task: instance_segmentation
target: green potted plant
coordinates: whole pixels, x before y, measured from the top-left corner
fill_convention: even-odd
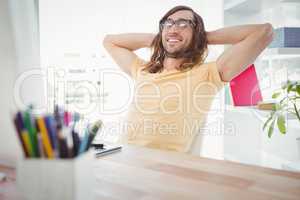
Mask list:
[[[268,136],[270,139],[272,135],[274,130],[275,124],[276,124],[280,132],[280,133],[285,134],[287,129],[286,122],[286,116],[292,116],[298,120],[300,126],[300,112],[299,108],[300,98],[300,81],[287,81],[281,88],[277,90],[273,93],[272,98],[277,100],[273,107],[273,108],[263,126],[263,130],[268,129]],[[300,142],[300,138],[296,139]]]

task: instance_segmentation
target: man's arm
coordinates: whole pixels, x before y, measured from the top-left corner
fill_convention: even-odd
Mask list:
[[[209,44],[233,44],[231,47],[224,51],[222,55],[217,59],[217,66],[219,70],[221,77],[223,81],[229,81],[246,69],[249,65],[253,63],[258,56],[268,45],[272,41],[273,37],[273,29],[272,24],[266,24],[246,25],[236,26],[219,29],[215,31],[209,32],[207,34]]]
[[[130,75],[130,70],[131,72],[130,66],[136,57],[137,57],[134,51],[138,49],[146,47],[150,47],[155,35],[154,34],[140,33],[130,33],[126,34],[106,35],[103,41],[103,45],[108,52],[116,63],[127,73]]]

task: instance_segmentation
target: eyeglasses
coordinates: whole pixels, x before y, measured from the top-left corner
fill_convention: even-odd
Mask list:
[[[166,30],[170,29],[174,24],[175,26],[175,27],[181,30],[186,29],[188,26],[195,27],[195,23],[191,20],[187,19],[180,19],[176,20],[168,19],[160,23],[161,28]]]

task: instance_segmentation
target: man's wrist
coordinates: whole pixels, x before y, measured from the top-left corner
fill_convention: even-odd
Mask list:
[[[213,38],[212,35],[213,37],[213,32],[211,31],[206,31],[206,33],[208,44],[213,44]]]

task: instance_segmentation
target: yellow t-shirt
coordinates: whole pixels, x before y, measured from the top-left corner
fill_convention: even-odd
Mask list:
[[[225,83],[221,79],[216,66],[216,62],[212,62],[194,66],[193,68],[185,71],[171,70],[173,71],[165,71],[158,73],[150,73],[142,70],[145,63],[146,62],[137,57],[134,61],[131,67],[131,72],[132,76],[135,81],[135,92],[134,97],[129,109],[127,119],[127,133],[125,138],[127,143],[139,145],[147,147],[178,151],[179,152],[185,152],[189,151],[194,138],[204,121],[216,93],[222,88]]]

